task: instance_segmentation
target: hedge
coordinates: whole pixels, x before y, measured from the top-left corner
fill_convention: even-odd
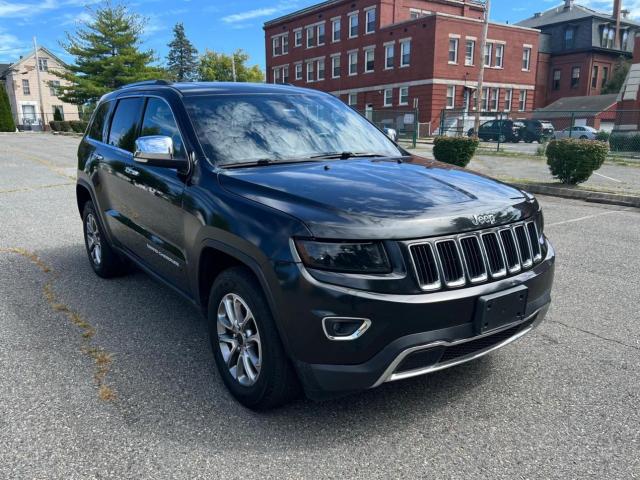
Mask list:
[[[58,121],[54,120],[49,122],[50,127],[53,131],[68,132],[84,133],[88,123],[80,120],[62,121]]]
[[[438,161],[459,166],[464,167],[469,163],[474,154],[479,142],[477,138],[439,136],[434,138],[433,154]]]
[[[5,90],[4,86],[0,81],[0,132],[15,132],[16,130],[12,114],[8,96]]]
[[[586,181],[595,170],[599,169],[604,162],[608,152],[608,146],[605,142],[594,140],[565,139],[551,141],[546,149],[547,163],[553,176],[559,179],[562,183],[574,185]]]
[[[640,151],[640,134],[637,133],[633,134],[616,133],[612,133],[609,138],[610,147],[612,151]]]

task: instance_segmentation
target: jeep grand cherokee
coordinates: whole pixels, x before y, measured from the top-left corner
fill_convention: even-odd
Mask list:
[[[281,405],[302,391],[315,400],[373,387],[388,382],[424,374],[475,359],[528,333],[543,319],[549,305],[555,253],[543,233],[543,215],[534,196],[472,172],[408,154],[359,114],[333,96],[316,91],[279,85],[207,83],[172,84],[155,80],[126,86],[101,98],[78,151],[77,202],[83,221],[86,248],[92,268],[101,278],[121,275],[134,264],[199,306],[208,320],[213,356],[223,382],[241,403],[257,410]]]

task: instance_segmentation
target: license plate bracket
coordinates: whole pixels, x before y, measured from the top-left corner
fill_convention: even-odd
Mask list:
[[[476,312],[474,321],[476,334],[483,334],[507,325],[524,319],[527,301],[528,288],[522,285],[491,294],[482,296],[477,299]]]

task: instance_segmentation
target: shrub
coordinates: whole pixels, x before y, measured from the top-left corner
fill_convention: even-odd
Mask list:
[[[73,121],[69,121],[70,127],[71,128],[73,132],[80,133],[84,133],[85,130],[87,126],[87,123],[83,121],[79,120],[71,120]]]
[[[434,143],[433,154],[438,161],[459,166],[464,167],[469,163],[474,154],[479,142],[477,138],[439,136],[434,138]]]
[[[562,183],[574,185],[586,181],[595,170],[599,169],[605,160],[608,152],[608,145],[604,142],[593,140],[564,139],[560,140],[552,140],[546,148],[547,163],[553,176],[559,179]]]
[[[609,144],[612,151],[640,151],[640,133],[631,134],[617,133],[612,133],[609,138]]]
[[[595,139],[600,141],[607,142],[608,142],[610,137],[610,133],[605,131],[599,130],[601,131],[598,131],[595,137]]]
[[[16,128],[13,118],[9,101],[4,85],[0,81],[0,132],[15,132]]]
[[[54,110],[53,119],[55,121],[63,121],[63,118],[61,110],[59,108],[55,108]]]

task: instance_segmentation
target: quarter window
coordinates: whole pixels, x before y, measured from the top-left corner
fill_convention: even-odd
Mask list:
[[[111,145],[133,153],[135,141],[139,125],[143,103],[143,98],[137,97],[135,98],[127,98],[119,100],[112,120],[108,142]]]
[[[159,135],[170,137],[173,141],[175,157],[179,158],[186,158],[183,142],[172,112],[168,104],[164,101],[157,98],[149,98],[146,107],[140,136]]]

